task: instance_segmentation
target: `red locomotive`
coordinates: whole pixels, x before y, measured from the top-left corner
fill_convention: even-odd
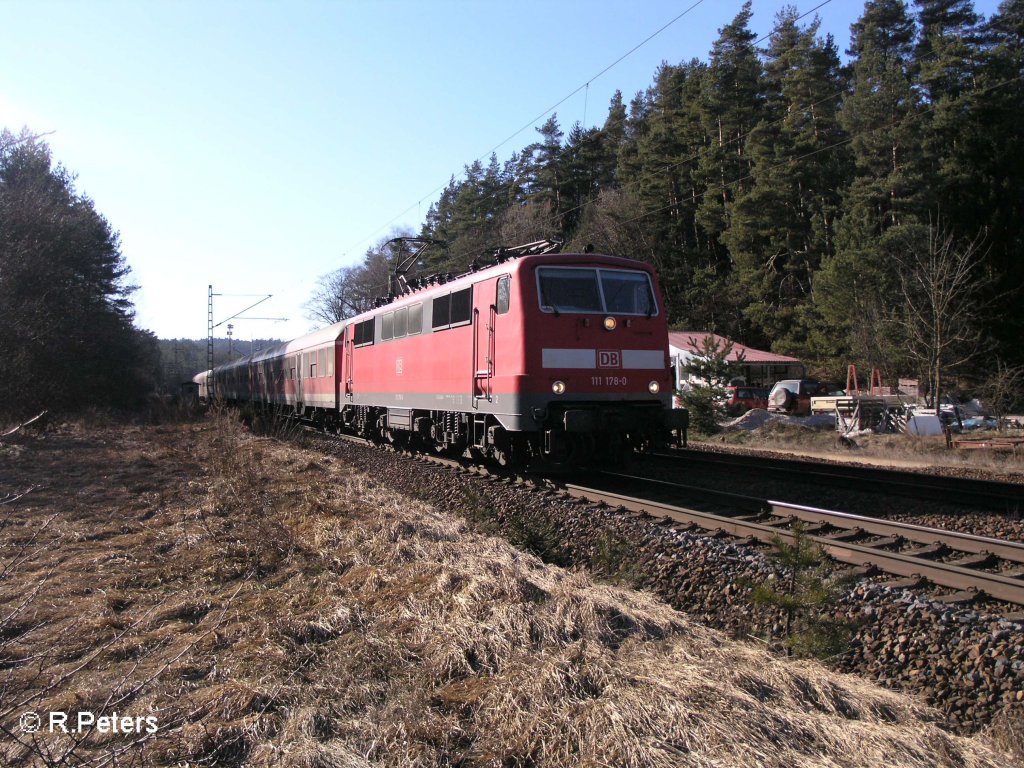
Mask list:
[[[374,310],[213,370],[196,376],[201,398],[251,404],[296,415],[327,429],[344,429],[376,441],[492,458],[505,465],[533,462],[560,465],[613,461],[636,448],[664,439],[673,429],[686,429],[686,412],[670,409],[672,386],[668,356],[667,325],[657,279],[651,266],[622,258],[591,253],[559,254],[551,244],[543,242],[496,252],[497,263],[451,279],[435,277]]]

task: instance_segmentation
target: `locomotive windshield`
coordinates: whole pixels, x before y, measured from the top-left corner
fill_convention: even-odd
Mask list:
[[[646,272],[626,270],[558,267],[541,267],[537,271],[541,311],[560,313],[585,313],[590,312],[653,316],[657,311],[649,276]]]

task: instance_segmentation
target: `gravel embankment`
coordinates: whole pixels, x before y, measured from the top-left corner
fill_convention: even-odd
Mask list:
[[[352,443],[323,443],[326,449],[342,454],[347,462],[376,477],[386,477],[397,491],[474,520],[482,529],[491,530],[562,565],[587,567],[656,593],[676,608],[738,638],[750,635],[777,642],[783,627],[781,615],[750,604],[751,586],[780,578],[779,570],[766,551],[675,529],[651,518],[642,518],[499,481],[485,480]],[[1003,716],[1024,717],[1024,626],[979,609],[945,605],[922,593],[889,589],[877,583],[862,582],[840,600],[834,618],[852,623],[856,630],[846,652],[831,661],[837,669],[861,674],[888,687],[918,693],[942,711],[957,730],[972,732]]]

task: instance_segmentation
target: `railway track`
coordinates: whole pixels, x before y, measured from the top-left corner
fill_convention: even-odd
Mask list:
[[[890,585],[921,589],[930,585],[952,591],[935,598],[950,603],[968,603],[985,597],[1021,608],[1002,612],[1009,618],[1024,618],[1024,543],[981,536],[732,493],[622,473],[604,471],[590,476],[605,487],[586,486],[574,483],[518,478],[522,482],[555,489],[576,498],[665,519],[678,526],[732,537],[750,544],[770,544],[777,539],[791,541],[797,536],[796,527],[835,561],[859,568],[865,576],[881,572],[900,578]],[[408,454],[416,460],[452,467],[484,476],[499,476],[487,468],[458,459],[422,454]],[[698,500],[703,508],[681,505],[681,498],[688,504]],[[634,489],[632,495],[620,492],[624,484]],[[361,438],[343,437],[358,443],[369,444]]]
[[[339,450],[354,467],[390,483],[399,491],[427,501],[442,510],[474,521],[485,520],[488,536],[499,532],[540,557],[556,556],[562,566],[593,568],[600,578],[625,577],[702,622],[737,637],[779,638],[778,615],[755,607],[748,598],[750,586],[778,577],[776,564],[739,545],[744,537],[671,519],[664,523],[641,512],[631,514],[592,502],[589,497],[526,477],[512,478],[455,460],[419,455],[409,462],[402,452]],[[1015,604],[999,601],[961,602],[956,586],[945,604],[934,598],[937,589],[919,578],[883,575],[863,579],[830,610],[828,617],[856,628],[848,648],[829,661],[844,671],[860,674],[887,687],[913,692],[941,709],[953,727],[971,730],[982,727],[1002,712],[1018,711],[1024,695],[1024,624]],[[778,516],[758,517],[769,499],[755,499],[747,506],[735,510],[724,498],[666,499],[675,489],[643,479],[642,489],[603,487],[594,477],[578,477],[575,484],[639,499],[643,511],[656,514],[653,503],[690,507],[734,520],[748,516],[752,522],[773,523],[771,535],[788,528]],[[851,532],[857,547],[889,537]],[[1017,566],[1003,557],[1002,577]],[[964,598],[978,598],[980,591],[965,590]],[[870,523],[847,516],[865,530]],[[921,589],[898,589],[900,581]],[[436,464],[461,468],[448,473]],[[369,447],[366,440],[352,439],[353,443]],[[813,535],[842,532],[825,529]],[[928,546],[922,541],[908,547]]]
[[[889,496],[929,500],[1012,513],[1024,511],[1024,485],[971,478],[950,477],[852,464],[826,464],[814,461],[724,453],[687,449],[653,453],[652,459],[674,465],[683,464],[688,468],[704,466],[761,474],[769,474],[775,478],[863,492],[872,492]]]
[[[865,573],[879,571],[904,578],[899,586],[920,587],[930,584],[955,591],[938,599],[953,602],[969,602],[983,596],[1024,607],[1024,544],[1014,542],[712,490],[619,473],[603,472],[596,476],[619,488],[625,483],[643,487],[644,497],[631,496],[613,490],[566,483],[559,486],[563,491],[579,498],[663,518],[679,525],[727,534],[751,542],[770,543],[777,539],[792,541],[797,535],[795,523],[802,533],[836,561],[865,569]],[[667,493],[672,498],[696,499],[714,506],[714,511],[684,506],[657,499]]]

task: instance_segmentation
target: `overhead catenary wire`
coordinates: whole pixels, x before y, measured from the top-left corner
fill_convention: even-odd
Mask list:
[[[582,90],[587,89],[591,83],[605,74],[702,4],[705,0],[697,0],[675,17],[628,51],[557,102],[524,124],[513,133],[494,146],[491,150],[477,158],[474,162],[479,162],[495,153],[499,149],[521,133],[534,125]],[[416,203],[412,204],[356,243],[342,251],[347,252],[357,247],[359,243],[368,241],[413,210],[421,206],[423,201],[436,195],[446,186],[447,182],[438,186],[418,199]],[[826,4],[832,0],[825,0]]]
[[[520,133],[527,127],[536,123],[539,119],[555,109],[562,103],[589,85],[589,81],[564,98],[537,117],[495,147],[488,155]],[[631,53],[650,40],[680,18],[700,4],[696,3],[688,8],[682,14],[650,36],[642,43],[636,46],[628,53],[622,56],[599,73],[595,78],[605,73]],[[669,164],[658,170],[653,171],[654,176],[665,172],[665,174],[678,167],[699,158],[701,153],[708,148],[702,148],[697,152],[682,159]],[[769,39],[774,33],[774,29],[747,44],[748,48],[755,54],[759,53],[757,46]],[[811,9],[793,18],[794,23],[802,20],[829,4],[832,0],[824,0]],[[580,210],[592,201],[588,199],[579,205],[551,217],[548,223],[555,223],[567,214]],[[845,91],[839,90],[814,102],[805,105],[805,107],[813,107],[831,100],[842,97]],[[746,133],[733,137],[721,144],[719,148],[724,148],[746,139],[754,129]],[[663,211],[672,205],[646,212],[624,223],[631,223]],[[713,187],[717,190],[725,189],[749,178],[750,173],[742,178],[720,184]],[[664,96],[669,97],[681,90],[682,84],[666,92]],[[409,211],[411,207],[388,222],[388,226]],[[639,179],[621,188],[626,189],[640,183]],[[773,125],[783,121],[787,118],[783,116],[767,125]],[[808,153],[808,156],[824,151],[830,148],[820,148],[814,152]],[[605,128],[615,127],[625,122],[626,119],[612,124]],[[838,142],[835,146],[841,146],[853,138]],[[703,198],[709,190],[705,189],[698,197]],[[490,199],[496,199],[501,192],[497,192]],[[444,187],[443,186],[436,188],[435,193]],[[468,257],[468,254],[459,254],[463,257]]]
[[[492,155],[499,149],[528,128],[534,125],[582,90],[589,92],[589,85],[595,80],[602,76],[674,24],[679,21],[704,1],[698,0],[674,18],[603,69],[557,102],[521,126],[513,133],[493,147],[490,151],[477,158],[474,162],[479,162]],[[404,217],[414,209],[421,208],[423,201],[436,195],[445,188],[447,182],[436,187],[418,200],[415,204],[409,206],[358,242],[366,242]],[[796,17],[794,21],[799,22],[833,1],[824,0],[812,8]],[[748,44],[757,53],[756,46],[770,38],[773,33],[769,32]],[[626,121],[622,120],[611,124],[605,128],[614,128]],[[680,89],[676,88],[664,94],[668,97]],[[563,213],[570,213],[579,209],[579,206]],[[348,252],[357,246],[354,245],[343,252]],[[837,92],[834,97],[840,96],[842,92]],[[729,143],[739,140],[734,138]]]

